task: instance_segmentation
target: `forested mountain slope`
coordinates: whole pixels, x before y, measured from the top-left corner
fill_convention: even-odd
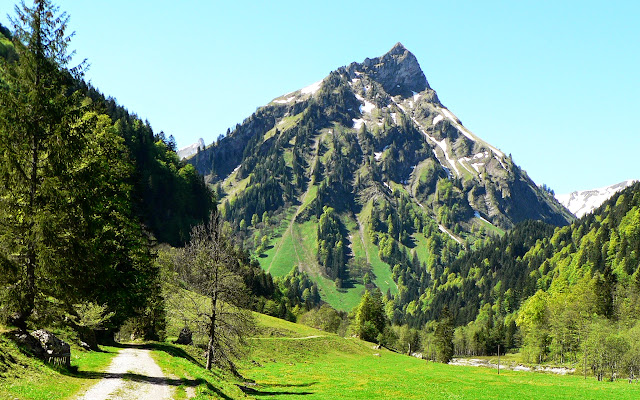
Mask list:
[[[130,183],[134,186],[133,200],[136,213],[141,217],[147,229],[158,241],[175,245],[181,245],[187,240],[191,227],[206,220],[213,205],[211,193],[193,167],[180,161],[176,153],[175,142],[171,136],[167,138],[163,132],[155,134],[148,121],[143,121],[137,116],[118,104],[114,98],[106,97],[96,89],[80,80],[72,82],[72,91],[79,90],[93,103],[88,109],[107,114],[114,125],[118,135],[123,138],[135,170]],[[0,26],[0,56],[9,61],[16,61],[17,55],[10,39],[12,34],[7,28]]]
[[[459,258],[449,266],[451,287],[441,281],[433,295],[422,302],[431,304],[427,320],[435,317],[445,304],[454,313],[459,329],[460,347],[471,353],[495,352],[499,342],[503,348],[520,347],[534,361],[553,359],[558,361],[575,360],[581,355],[590,359],[586,362],[597,364],[601,375],[603,368],[614,368],[613,362],[619,366],[623,357],[639,357],[638,318],[640,303],[640,184],[636,183],[615,195],[592,213],[568,226],[557,228],[538,222],[529,222],[519,225],[502,238],[492,241],[484,247]],[[599,346],[603,348],[598,360],[594,349]]]
[[[401,309],[419,297],[461,250],[473,247],[488,237],[499,235],[522,220],[535,219],[558,225],[565,225],[574,218],[546,191],[538,187],[511,158],[471,133],[440,101],[428,83],[414,55],[399,43],[385,55],[334,70],[324,80],[278,98],[258,110],[226,136],[188,160],[217,190],[225,217],[242,242],[260,256],[262,267],[276,275],[283,275],[295,267],[308,272],[319,282],[323,297],[339,308],[347,309],[353,306],[364,286],[374,285],[386,292],[400,294]]]

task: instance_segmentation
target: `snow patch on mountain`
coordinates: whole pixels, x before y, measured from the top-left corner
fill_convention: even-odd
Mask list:
[[[448,234],[452,239],[459,243],[461,243],[463,242],[444,227],[444,226],[440,224],[439,226],[439,230],[444,233]]]
[[[353,118],[355,119],[352,119],[353,123],[354,123],[353,128],[356,129],[360,129],[363,125],[365,123],[364,119],[361,118],[357,119]]]
[[[480,173],[480,169],[479,168],[484,166],[484,163],[473,163],[471,164],[474,169],[479,173]]]
[[[444,119],[443,115],[439,114],[433,119],[432,123],[434,126],[436,125]]]
[[[445,115],[452,123],[458,130],[458,131],[471,140],[475,142],[478,140],[472,133],[463,126],[455,115],[445,108],[441,108],[440,111],[442,111]],[[504,169],[506,169],[506,167],[500,158],[504,158],[504,154],[496,148],[488,144],[486,144],[496,155],[498,160]]]
[[[205,145],[204,140],[201,138],[195,143],[180,149],[177,152],[178,158],[181,159],[188,158],[194,155],[198,152],[198,149],[203,150],[205,149]]]
[[[323,80],[316,82],[302,89],[301,88],[301,93],[304,94],[314,94],[319,90],[321,86],[323,81],[321,81]]]
[[[294,99],[295,101],[295,96],[292,96],[285,99],[282,99],[274,100],[275,103],[284,104],[292,102]]]
[[[364,103],[360,108],[361,113],[370,113],[376,108],[374,104],[366,100],[364,100]]]
[[[633,184],[637,180],[627,180],[610,186],[589,190],[577,191],[567,194],[559,194],[555,196],[557,200],[579,218],[591,212],[597,208],[603,203],[616,193]]]
[[[493,225],[493,224],[481,216],[479,212],[474,210],[474,216],[487,223],[491,225]]]

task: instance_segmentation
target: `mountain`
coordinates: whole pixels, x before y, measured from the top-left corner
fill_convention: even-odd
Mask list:
[[[415,56],[399,42],[385,55],[339,68],[324,79],[300,90],[278,97],[246,119],[225,137],[188,160],[216,189],[225,217],[240,240],[258,255],[263,268],[276,275],[283,275],[296,268],[306,271],[318,280],[323,297],[339,308],[349,309],[357,299],[364,286],[376,286],[389,295],[402,294],[404,306],[420,296],[460,250],[477,246],[488,237],[500,235],[522,220],[533,219],[564,226],[575,218],[550,193],[538,187],[512,159],[474,134],[440,101],[428,82]]]
[[[575,215],[579,218],[591,212],[616,193],[623,189],[632,185],[635,181],[633,180],[628,180],[602,188],[582,191],[577,191],[567,194],[560,194],[556,195],[557,200]]]
[[[183,159],[188,158],[194,155],[199,151],[205,148],[205,144],[204,139],[201,138],[195,143],[180,149],[176,152],[178,156],[178,158],[182,160]]]

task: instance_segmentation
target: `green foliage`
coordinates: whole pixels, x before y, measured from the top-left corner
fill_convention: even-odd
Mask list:
[[[70,39],[65,33],[68,17],[47,1],[37,1],[32,9],[25,6],[16,8],[18,19],[13,43],[18,55],[16,62],[1,61],[2,75],[7,84],[0,89],[0,146],[3,208],[0,217],[3,227],[1,234],[3,268],[0,275],[7,290],[2,293],[2,313],[22,327],[32,314],[40,318],[56,318],[58,308],[71,311],[71,305],[89,301],[104,305],[114,314],[104,328],[112,329],[137,312],[136,306],[144,306],[147,298],[147,285],[155,280],[156,272],[152,267],[146,239],[131,206],[131,188],[132,166],[122,139],[117,136],[108,117],[91,111],[74,85],[82,73],[82,66],[66,69],[70,58],[66,51]]]
[[[337,333],[340,334],[342,329],[345,327],[345,313],[342,314],[327,304],[323,304],[318,308],[312,309],[300,316],[298,322],[321,330],[327,332]]]
[[[436,354],[436,360],[443,363],[448,363],[454,355],[454,347],[453,343],[454,335],[454,327],[453,318],[447,307],[443,308],[443,309],[435,330],[434,334]]]
[[[373,292],[365,291],[358,306],[355,311],[355,331],[359,338],[366,341],[373,342],[383,343],[383,334],[388,323],[386,317],[381,293],[378,290]]]
[[[94,330],[102,327],[104,323],[110,319],[116,313],[112,312],[108,312],[106,306],[89,302],[85,304],[78,304],[73,306],[74,314],[70,314],[69,316],[75,324]]]
[[[318,261],[330,279],[346,278],[345,269],[345,240],[342,234],[342,225],[334,210],[329,207],[325,207],[323,213],[319,219],[317,231],[318,249]]]

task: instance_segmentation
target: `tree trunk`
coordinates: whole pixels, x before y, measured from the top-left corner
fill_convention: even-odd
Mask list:
[[[217,296],[215,292],[211,299],[212,312],[210,317],[209,338],[207,350],[206,370],[211,370],[215,355],[214,343],[215,333],[216,316]]]

